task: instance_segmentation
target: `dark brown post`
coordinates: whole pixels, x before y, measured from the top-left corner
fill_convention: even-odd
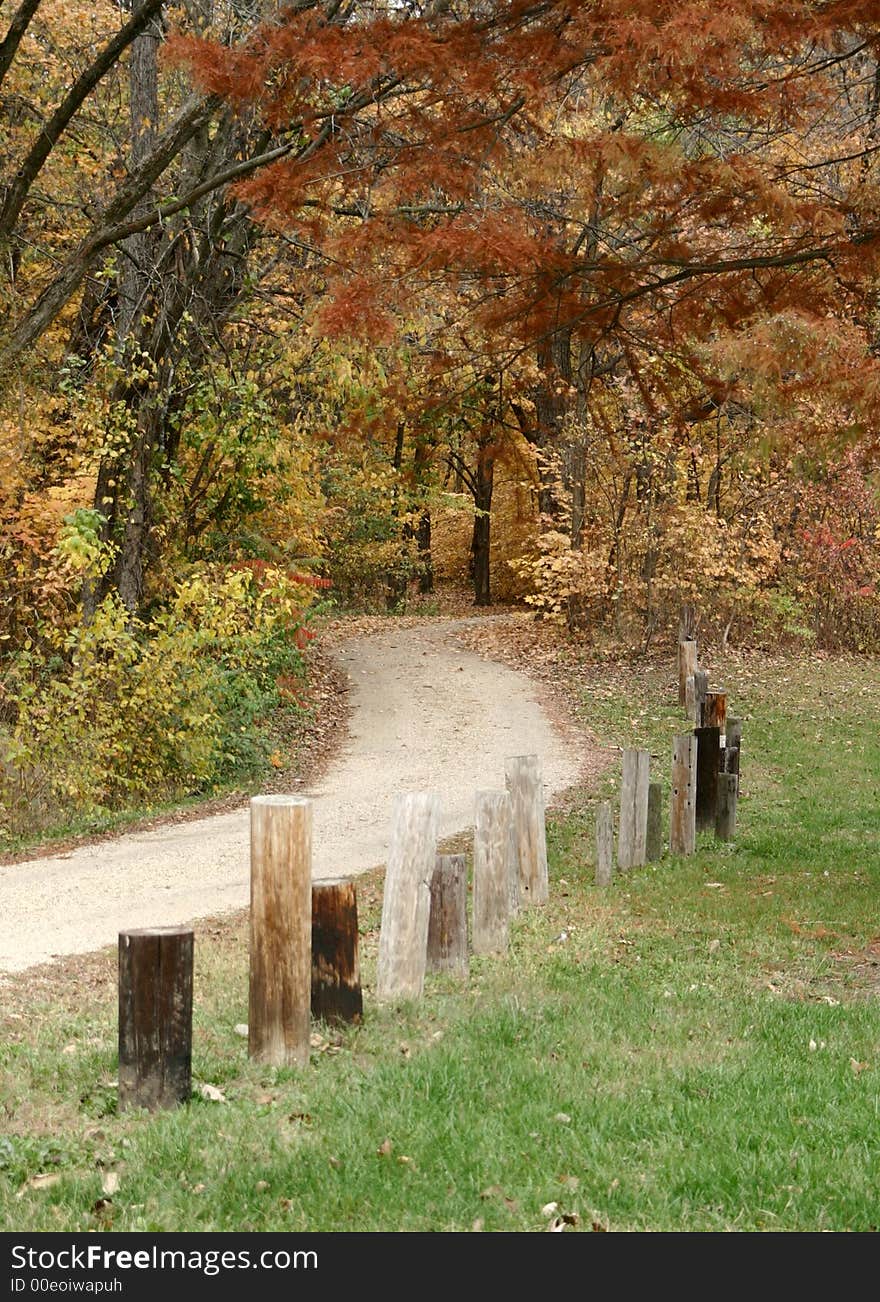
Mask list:
[[[646,861],[651,862],[661,859],[662,853],[662,783],[649,783],[648,792],[647,823],[646,836]]]
[[[697,742],[696,797],[696,830],[701,830],[714,827],[717,804],[718,775],[720,747],[720,733],[718,727],[696,728],[694,733]]]
[[[308,799],[283,795],[270,795],[251,798],[251,880],[249,1008],[249,1057],[271,1066],[306,1066],[309,1060],[311,985],[311,938],[312,804]]]
[[[696,766],[697,744],[694,734],[687,734],[674,739],[671,784],[670,837],[670,853],[674,855],[692,855],[695,849]]]
[[[709,691],[706,696],[703,709],[702,727],[718,727],[721,734],[725,734],[726,712],[727,697],[725,692],[713,692]]]
[[[737,799],[737,786],[738,780],[735,774],[723,773],[718,775],[718,790],[715,826],[715,834],[717,839],[723,841],[731,841],[735,838]]]
[[[695,640],[689,639],[679,641],[678,652],[679,660],[678,664],[679,680],[679,706],[686,706],[686,686],[687,678],[693,676],[697,667],[697,645]]]
[[[610,886],[613,873],[613,818],[611,802],[606,801],[599,804],[596,814],[596,855],[595,882],[597,886]]]
[[[187,1100],[191,1093],[192,1017],[194,938],[192,929],[167,927],[120,932],[118,940],[118,1050],[118,1110],[143,1106],[152,1111],[176,1107]]]
[[[312,887],[311,1017],[331,1023],[361,1022],[363,1013],[363,1002],[359,968],[358,923],[356,887],[352,880],[314,883]]]
[[[450,971],[467,974],[468,970],[467,889],[467,860],[464,854],[436,855],[431,885],[431,899],[427,949],[427,971]]]

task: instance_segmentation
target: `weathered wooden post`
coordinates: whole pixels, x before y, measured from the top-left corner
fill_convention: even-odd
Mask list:
[[[516,840],[516,850],[519,874],[519,907],[546,903],[549,897],[544,798],[541,764],[538,755],[508,757],[505,764],[506,784],[511,803],[511,811]]]
[[[357,897],[355,883],[349,879],[330,882],[314,883],[312,887],[311,992],[311,1016],[315,1018],[338,1023],[362,1021],[363,1003],[359,966]]]
[[[702,727],[694,730],[697,746],[696,787],[696,829],[700,830],[714,827],[717,802],[718,776],[720,749],[720,730],[716,727]]]
[[[702,726],[703,713],[708,690],[709,676],[707,671],[698,669],[694,672],[694,723],[697,727]]]
[[[693,723],[697,723],[696,712],[695,685],[694,674],[688,676],[686,681],[685,698],[685,712],[687,719]]]
[[[678,652],[679,660],[678,664],[679,678],[679,706],[686,706],[686,685],[688,677],[693,677],[697,667],[697,642],[692,639],[679,641]]]
[[[309,1058],[311,988],[312,862],[312,805],[309,799],[286,795],[265,795],[250,799],[251,853],[250,900],[250,960],[248,1042],[250,1058],[272,1066],[307,1066]]]
[[[623,754],[618,842],[618,868],[624,871],[645,864],[648,808],[648,795],[650,758],[648,750],[624,749]]]
[[[473,897],[473,926],[472,939],[474,954],[500,953],[507,950],[509,941],[509,904],[508,851],[511,804],[507,791],[478,791],[475,798]]]
[[[468,970],[467,884],[467,860],[464,854],[436,855],[431,884],[431,898],[427,950],[427,971],[450,971],[467,974]]]
[[[191,1064],[194,938],[192,929],[177,927],[120,931],[118,939],[118,1110],[139,1107],[155,1110],[172,1108],[188,1100],[191,1092]]]
[[[725,692],[711,691],[706,694],[703,710],[702,727],[718,727],[721,734],[725,734],[726,710],[727,697]]]
[[[736,775],[738,780],[740,773],[740,757],[742,738],[742,719],[728,717],[726,724],[726,743],[724,755],[724,771]]]
[[[659,860],[662,855],[662,783],[649,783],[648,792],[647,821],[646,832],[646,861],[651,862]]]
[[[595,885],[600,886],[609,886],[612,880],[613,868],[613,818],[611,802],[606,801],[599,803],[596,814],[596,852]]]
[[[685,734],[674,739],[671,784],[670,837],[670,853],[674,855],[692,855],[695,850],[696,772],[697,756],[697,742],[694,734]]]
[[[730,773],[720,773],[718,779],[717,806],[715,824],[715,838],[722,841],[731,841],[735,838],[737,802],[737,791],[738,779],[736,774]]]
[[[516,917],[520,910],[520,872],[517,830],[511,805],[508,823],[507,864],[509,903],[509,913],[511,918]]]
[[[440,804],[439,796],[431,791],[396,795],[393,802],[391,840],[385,879],[377,971],[377,995],[380,999],[417,998],[422,995],[427,956],[427,939],[430,916],[431,884],[435,863]]]

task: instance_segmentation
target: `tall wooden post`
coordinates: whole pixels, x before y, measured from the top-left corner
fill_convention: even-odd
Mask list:
[[[431,884],[431,899],[427,949],[427,971],[450,971],[467,974],[468,970],[467,888],[467,860],[464,854],[436,855]]]
[[[118,939],[118,1110],[137,1107],[155,1110],[172,1108],[189,1099],[191,1086],[193,971],[194,938],[192,929],[173,927],[120,931]]]
[[[499,791],[479,791],[475,799],[473,900],[473,953],[499,953],[507,950],[509,941],[509,906],[508,849],[511,808],[508,793]]]
[[[697,756],[697,742],[694,734],[687,734],[674,739],[671,784],[670,837],[670,853],[674,855],[692,855],[695,850],[696,772]]]
[[[248,1035],[249,1053],[253,1059],[271,1066],[306,1066],[309,1059],[311,986],[312,862],[312,801],[284,794],[252,797],[250,804],[251,834],[250,963]]]
[[[396,795],[393,802],[391,840],[385,879],[377,972],[377,994],[380,999],[418,998],[422,995],[427,957],[427,940],[430,917],[431,884],[435,863],[440,807],[440,797],[431,791]]]
[[[363,1002],[359,968],[358,917],[356,887],[352,880],[314,883],[312,887],[311,992],[311,1016],[332,1023],[361,1022],[363,1013]]]
[[[698,722],[696,715],[695,685],[694,674],[688,676],[685,689],[685,712],[687,719],[693,723]]]
[[[735,838],[737,801],[737,789],[738,779],[736,774],[728,773],[720,773],[718,779],[717,806],[715,824],[715,835],[718,840],[731,841]]]
[[[679,706],[685,706],[686,702],[685,694],[687,678],[694,675],[697,665],[697,642],[691,638],[679,642],[678,651],[679,697]]]
[[[736,774],[738,780],[740,775],[740,762],[742,738],[742,719],[728,717],[726,724],[725,772]]]
[[[650,756],[647,750],[624,749],[623,755],[618,842],[618,866],[623,872],[646,862],[646,845]]]
[[[546,903],[549,897],[544,798],[541,763],[537,755],[509,757],[505,765],[507,791],[510,797],[512,817],[516,839],[516,849],[519,871],[519,907]]]
[[[599,804],[596,814],[596,855],[595,882],[597,886],[610,886],[613,873],[613,818],[611,802],[606,801]]]
[[[696,829],[700,830],[714,827],[717,802],[718,774],[720,750],[720,733],[718,727],[696,728],[694,732],[697,743],[696,798]]]
[[[652,862],[659,860],[662,855],[662,783],[649,783],[648,792],[647,823],[646,834],[646,862]]]
[[[508,820],[507,866],[509,905],[509,914],[511,918],[516,917],[520,910],[520,870],[518,846],[518,836],[511,803],[510,814]]]

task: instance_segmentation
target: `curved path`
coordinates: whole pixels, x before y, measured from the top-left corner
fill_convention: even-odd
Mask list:
[[[511,754],[536,753],[542,757],[547,799],[574,782],[578,772],[577,758],[543,711],[531,682],[523,675],[458,647],[453,634],[471,620],[443,620],[351,639],[336,653],[352,684],[350,739],[318,785],[304,793],[314,798],[314,877],[318,879],[352,875],[385,863],[392,797],[398,791],[434,789],[442,796],[441,837],[463,831],[471,825],[475,789],[504,786],[504,759]],[[61,955],[90,952],[115,943],[119,929],[178,924],[248,906],[248,810],[240,810],[80,847],[71,852],[0,868],[0,971],[18,971]]]

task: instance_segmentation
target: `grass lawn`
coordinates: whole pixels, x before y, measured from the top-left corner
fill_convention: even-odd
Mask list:
[[[1,988],[0,1103],[0,1230],[433,1230],[538,1231],[564,1215],[569,1230],[866,1230],[880,1225],[880,667],[870,661],[770,659],[731,655],[711,674],[729,690],[730,712],[744,718],[743,770],[738,839],[731,847],[704,837],[695,856],[634,871],[603,892],[593,885],[593,808],[614,789],[620,766],[550,827],[551,904],[517,919],[507,959],[474,959],[468,984],[432,977],[420,1004],[379,1009],[372,998],[381,884],[375,877],[360,883],[366,1024],[340,1033],[317,1027],[311,1066],[301,1073],[255,1067],[234,1027],[248,1016],[245,924],[239,919],[197,929],[194,1076],[221,1089],[225,1103],[198,1098],[172,1114],[115,1111],[115,957],[107,954],[11,980]],[[605,743],[651,747],[653,775],[668,782],[672,735],[685,730],[669,665],[583,666],[583,718]]]

